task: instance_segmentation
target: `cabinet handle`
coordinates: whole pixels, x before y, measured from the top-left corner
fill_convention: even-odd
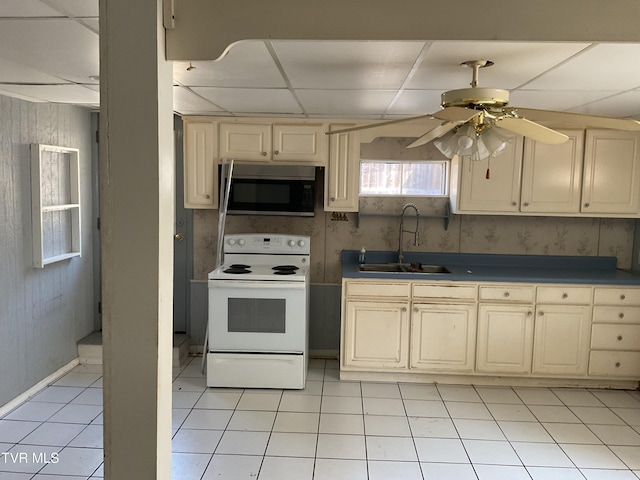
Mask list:
[[[517,206],[517,202],[513,201],[512,204],[512,206]]]
[[[419,312],[419,309],[417,307],[414,307],[414,312],[417,312],[415,313]]]
[[[624,318],[624,313],[619,313],[619,318],[622,319]]]
[[[625,300],[626,297],[623,293],[621,296],[620,294],[620,299],[623,300]]]
[[[407,308],[406,307],[402,307],[402,312],[406,312],[407,310]]]
[[[504,295],[504,297],[509,297],[510,295],[510,293],[509,292],[505,292]]]
[[[279,151],[276,150],[275,152],[274,150],[274,154],[277,155],[279,154]]]
[[[621,364],[620,362],[616,362],[615,365],[616,368],[618,368],[622,365]]]
[[[530,203],[527,202],[523,203],[523,205],[524,207],[528,207],[530,205],[528,204]]]
[[[267,152],[266,151],[262,151],[264,152],[261,152],[262,157],[263,156],[267,156]]]
[[[541,316],[545,315],[544,314],[544,312],[543,311],[539,311],[538,315]]]
[[[527,316],[531,316],[532,314],[531,310],[530,312],[529,310],[527,313]]]
[[[212,197],[208,194],[206,194],[205,197],[206,199],[210,199]]]
[[[337,200],[336,199],[335,197],[331,197],[331,199],[329,199],[333,202]]]
[[[586,208],[587,208],[591,205],[589,203],[585,203],[584,206]]]
[[[567,299],[568,298],[568,294],[567,293],[563,293],[562,297],[563,299]]]
[[[617,335],[617,340],[620,341],[622,341],[623,338],[620,334],[618,337]]]

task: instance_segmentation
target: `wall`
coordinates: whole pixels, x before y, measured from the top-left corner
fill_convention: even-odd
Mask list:
[[[333,221],[331,214],[322,211],[322,179],[320,179],[315,218],[293,218],[228,216],[226,233],[266,232],[303,234],[311,237],[312,275],[312,307],[310,345],[317,350],[337,350],[339,337],[340,253],[343,249],[398,250],[398,238],[399,214],[404,203],[410,200],[418,205],[422,216],[419,225],[421,243],[419,247],[413,247],[411,235],[404,235],[404,250],[441,252],[605,256],[617,256],[619,268],[630,268],[632,262],[635,219],[626,219],[453,215],[447,230],[442,219],[426,217],[445,213],[447,198],[397,198],[361,197],[360,212],[387,216],[361,216],[358,223],[357,214],[347,214],[348,221]],[[206,283],[198,285],[214,267],[217,241],[218,213],[211,210],[196,210],[194,217],[194,277],[192,299],[192,342],[197,345],[203,336],[207,308],[201,304],[206,297]],[[410,149],[404,148],[414,139],[396,138],[380,138],[370,143],[361,145],[361,159],[442,159],[442,155],[431,145]],[[499,156],[492,165],[493,169],[499,168]]]
[[[92,205],[91,178],[92,174],[90,112],[80,108],[60,105],[31,103],[17,99],[0,96],[0,227],[0,364],[3,373],[0,379],[0,406],[8,402],[77,357],[76,341],[92,332],[94,327],[93,290]],[[30,143],[40,143],[80,148],[82,220],[82,256],[49,265],[42,269],[32,268],[31,192],[30,187]]]

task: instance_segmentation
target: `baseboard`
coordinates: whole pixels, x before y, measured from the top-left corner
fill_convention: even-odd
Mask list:
[[[53,373],[17,397],[0,407],[0,417],[2,417],[40,391],[48,385],[52,383],[79,365],[79,359],[76,358]]]

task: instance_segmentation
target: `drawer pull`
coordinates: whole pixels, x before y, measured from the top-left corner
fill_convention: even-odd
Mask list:
[[[620,299],[623,300],[625,300],[626,297],[623,293],[621,296],[620,294]]]
[[[544,312],[543,311],[539,311],[538,315],[541,316],[545,315],[544,314]]]
[[[532,314],[531,310],[530,312],[529,310],[527,313],[527,316],[531,316]]]
[[[418,307],[414,307],[414,312],[417,312],[415,313],[419,312],[419,311]]]
[[[407,307],[402,307],[401,310],[402,312],[406,312],[407,311]]]
[[[618,368],[622,365],[621,364],[620,362],[616,362],[615,365],[616,368]]]
[[[568,298],[568,294],[567,293],[563,293],[562,298],[564,299]]]
[[[618,337],[617,335],[617,340],[620,341],[622,341],[623,338],[620,334]]]
[[[505,292],[504,295],[504,297],[509,297],[510,295],[510,293],[509,292]]]
[[[624,317],[624,313],[620,313],[619,316],[620,319],[623,319]]]

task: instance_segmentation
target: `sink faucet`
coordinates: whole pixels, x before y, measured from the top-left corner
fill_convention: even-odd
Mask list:
[[[418,229],[419,215],[419,211],[417,206],[413,203],[407,203],[403,205],[403,207],[400,216],[399,236],[398,249],[398,263],[402,263],[404,255],[403,254],[403,245],[402,247],[403,233],[414,233],[414,239],[413,246],[419,246],[419,234]],[[405,230],[403,225],[405,212],[409,208],[413,208],[415,211],[416,222],[415,226],[415,230]]]

